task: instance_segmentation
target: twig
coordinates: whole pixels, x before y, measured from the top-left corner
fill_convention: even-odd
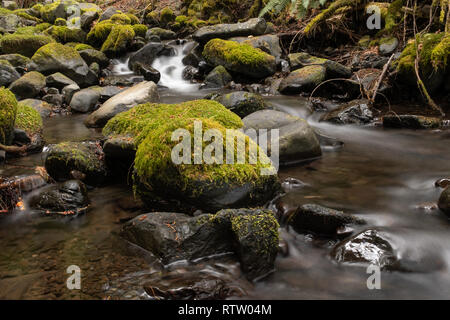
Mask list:
[[[375,101],[379,87],[389,67],[389,66],[393,59],[395,55],[395,54],[396,53],[392,54],[388,61],[384,66],[382,72],[379,77],[377,81],[373,90],[373,93],[372,98],[369,99],[370,104],[373,105]]]

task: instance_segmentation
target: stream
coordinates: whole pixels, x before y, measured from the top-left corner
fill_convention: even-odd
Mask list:
[[[315,203],[354,214],[368,220],[368,227],[382,227],[396,236],[400,254],[413,257],[430,266],[431,271],[417,272],[381,272],[381,290],[368,290],[366,283],[368,275],[365,267],[337,265],[329,256],[330,249],[336,244],[335,240],[320,239],[285,228],[281,228],[281,237],[288,243],[289,255],[279,255],[275,263],[276,271],[263,281],[251,283],[246,280],[234,258],[228,257],[162,266],[151,254],[121,239],[117,234],[123,222],[142,213],[129,187],[117,184],[90,190],[89,195],[92,206],[86,214],[74,219],[45,217],[26,209],[15,213],[0,218],[0,240],[2,247],[0,254],[0,299],[150,299],[142,284],[180,288],[198,279],[218,279],[231,297],[247,299],[433,299],[448,298],[450,291],[450,223],[443,213],[431,208],[441,193],[433,182],[450,174],[449,131],[389,130],[377,127],[338,126],[317,121],[317,115],[311,114],[304,99],[299,97],[274,96],[265,98],[277,109],[305,118],[317,130],[344,143],[343,148],[324,148],[323,156],[316,161],[280,168],[279,175],[281,181],[292,177],[305,183],[302,187],[285,188],[286,193],[278,201],[286,208],[293,208],[306,203]],[[200,98],[209,93],[181,79],[181,45],[176,56],[158,58],[152,66],[161,71],[161,103],[173,103]],[[84,127],[83,121],[87,115],[74,114],[70,116],[59,116],[44,120],[44,136],[47,144],[69,141],[93,140],[101,137],[100,131]],[[44,166],[45,148],[43,153],[10,160],[0,168],[0,175],[11,176],[32,173],[35,166]],[[66,268],[74,264],[81,268],[82,290],[68,290],[66,286]],[[127,74],[126,62],[122,61],[116,72]]]

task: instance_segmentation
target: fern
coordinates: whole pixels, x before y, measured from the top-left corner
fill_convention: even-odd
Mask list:
[[[309,9],[313,8],[317,8],[324,5],[329,0],[270,0],[262,10],[259,14],[260,18],[268,13],[279,14],[290,6],[289,10],[290,14],[300,19],[304,17]]]

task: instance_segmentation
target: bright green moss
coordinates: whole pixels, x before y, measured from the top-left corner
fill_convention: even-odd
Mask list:
[[[87,35],[87,41],[91,44],[97,47],[100,47],[108,37],[114,25],[110,20],[105,20],[101,22],[96,24]]]
[[[90,49],[94,49],[93,47],[87,44],[75,42],[69,42],[64,45],[74,48],[78,51],[80,51]]]
[[[126,25],[131,24],[131,20],[128,15],[121,13],[117,13],[119,14],[114,14],[110,19],[112,23],[121,24]]]
[[[129,45],[134,38],[135,37],[135,33],[131,25],[115,25],[112,29],[106,40],[103,44],[101,50],[103,53],[111,55],[117,55],[127,51]]]
[[[32,60],[37,63],[41,60],[44,60],[50,57],[58,56],[68,60],[81,58],[75,49],[68,46],[63,45],[59,43],[51,43],[42,47],[33,55]]]
[[[450,53],[450,33],[446,33],[442,38],[442,40],[432,49],[431,56],[431,60],[432,64],[435,69],[448,67],[447,66],[448,60]]]
[[[56,41],[52,38],[44,35],[17,34],[10,34],[2,37],[0,41],[0,47],[2,48],[2,52],[6,54],[13,53],[17,53],[23,55],[27,57],[31,57],[40,47]]]
[[[130,24],[133,25],[140,24],[140,22],[139,18],[135,15],[131,13],[128,13],[126,14],[127,16],[130,20]]]
[[[57,18],[55,21],[54,25],[57,26],[66,26],[67,24],[67,23],[66,19],[61,18]]]
[[[35,26],[35,29],[40,32],[41,32],[47,29],[52,26],[51,24],[47,23],[40,23]]]
[[[139,105],[126,112],[118,114],[107,123],[103,130],[104,136],[117,135],[126,135],[134,137],[137,145],[145,138],[148,132],[161,125],[169,119],[175,119],[185,117],[194,118],[199,117],[212,119],[224,126],[225,128],[238,129],[243,127],[242,120],[235,114],[216,101],[208,100],[194,100],[176,104],[164,104],[150,103]]]
[[[15,127],[23,130],[29,134],[34,134],[39,132],[42,130],[43,124],[42,119],[38,111],[37,111],[32,107],[23,103],[18,103],[17,114],[15,122]]]
[[[175,18],[175,22],[181,25],[182,26],[184,26],[186,23],[188,19],[188,17],[184,15],[180,15]]]
[[[397,25],[397,20],[400,15],[401,15],[401,11],[403,4],[403,0],[395,0],[395,1],[391,3],[387,11],[387,14],[385,20],[385,27],[383,31],[384,32],[391,32]]]
[[[40,6],[40,10],[41,18],[45,21],[49,23],[54,23],[56,19],[55,12],[57,8],[61,3],[60,1],[56,1],[45,5],[41,7]]]
[[[136,35],[137,36],[145,38],[146,34],[148,30],[148,27],[146,25],[140,24],[135,24],[133,25],[132,26],[134,31]]]
[[[11,143],[14,126],[17,110],[17,101],[14,94],[9,90],[4,88],[0,88],[0,144],[7,144]]]
[[[147,14],[145,19],[148,24],[153,25],[158,25],[159,23],[159,12],[157,11],[152,11]]]
[[[236,67],[244,65],[250,67],[257,67],[266,64],[270,60],[274,60],[274,57],[245,43],[241,44],[236,42],[219,39],[212,39],[204,46],[203,55],[207,60],[212,61],[217,59],[227,62],[231,67],[236,66]]]
[[[86,37],[86,33],[82,30],[79,28],[70,28],[64,25],[65,26],[53,26],[48,29],[45,31],[48,35],[52,36],[55,40],[61,43],[74,42],[84,42]]]
[[[38,23],[42,23],[42,20],[27,13],[25,9],[18,9],[12,12],[16,15],[27,20],[29,20],[34,21]]]
[[[170,8],[166,7],[167,8],[162,9],[160,13],[160,22],[166,25],[175,21],[176,16]]]

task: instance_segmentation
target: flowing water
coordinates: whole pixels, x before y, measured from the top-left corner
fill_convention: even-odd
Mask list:
[[[448,298],[450,291],[450,222],[437,210],[424,209],[423,203],[436,203],[440,190],[434,187],[434,181],[450,175],[449,131],[429,131],[389,130],[373,127],[338,126],[317,122],[317,116],[310,114],[306,101],[300,98],[279,96],[266,98],[276,108],[305,118],[318,130],[343,142],[343,148],[324,149],[323,157],[313,162],[282,168],[279,173],[280,179],[295,178],[303,182],[302,186],[286,189],[286,194],[277,201],[285,208],[294,208],[305,203],[315,203],[342,210],[366,218],[369,227],[383,227],[393,235],[399,255],[417,260],[427,268],[422,272],[381,272],[381,290],[368,290],[366,283],[368,276],[365,268],[338,265],[329,258],[329,252],[336,241],[320,239],[283,228],[280,235],[288,244],[289,252],[287,256],[279,255],[276,262],[276,271],[266,279],[254,284],[246,281],[233,257],[189,263],[181,262],[164,268],[147,252],[122,240],[117,233],[124,221],[141,213],[129,187],[120,184],[90,190],[89,194],[92,206],[86,214],[74,219],[44,217],[27,209],[0,218],[0,298],[64,299],[109,298],[134,299],[149,299],[142,285],[147,284],[177,288],[201,279],[219,279],[227,285],[229,295],[246,299],[283,299]],[[102,137],[99,131],[85,128],[83,122],[85,114],[45,119],[44,133],[47,144],[65,141],[79,141]],[[199,98],[206,94],[195,86],[181,80],[177,68],[169,72],[162,71],[162,85],[169,87],[160,91],[162,102],[171,103]],[[10,160],[0,168],[0,174],[9,176],[32,173],[35,166],[43,166],[45,153]],[[75,264],[82,269],[82,290],[68,290],[66,286],[66,268]],[[154,67],[164,63],[178,65],[178,56],[156,60]],[[176,75],[177,82],[169,80]]]

